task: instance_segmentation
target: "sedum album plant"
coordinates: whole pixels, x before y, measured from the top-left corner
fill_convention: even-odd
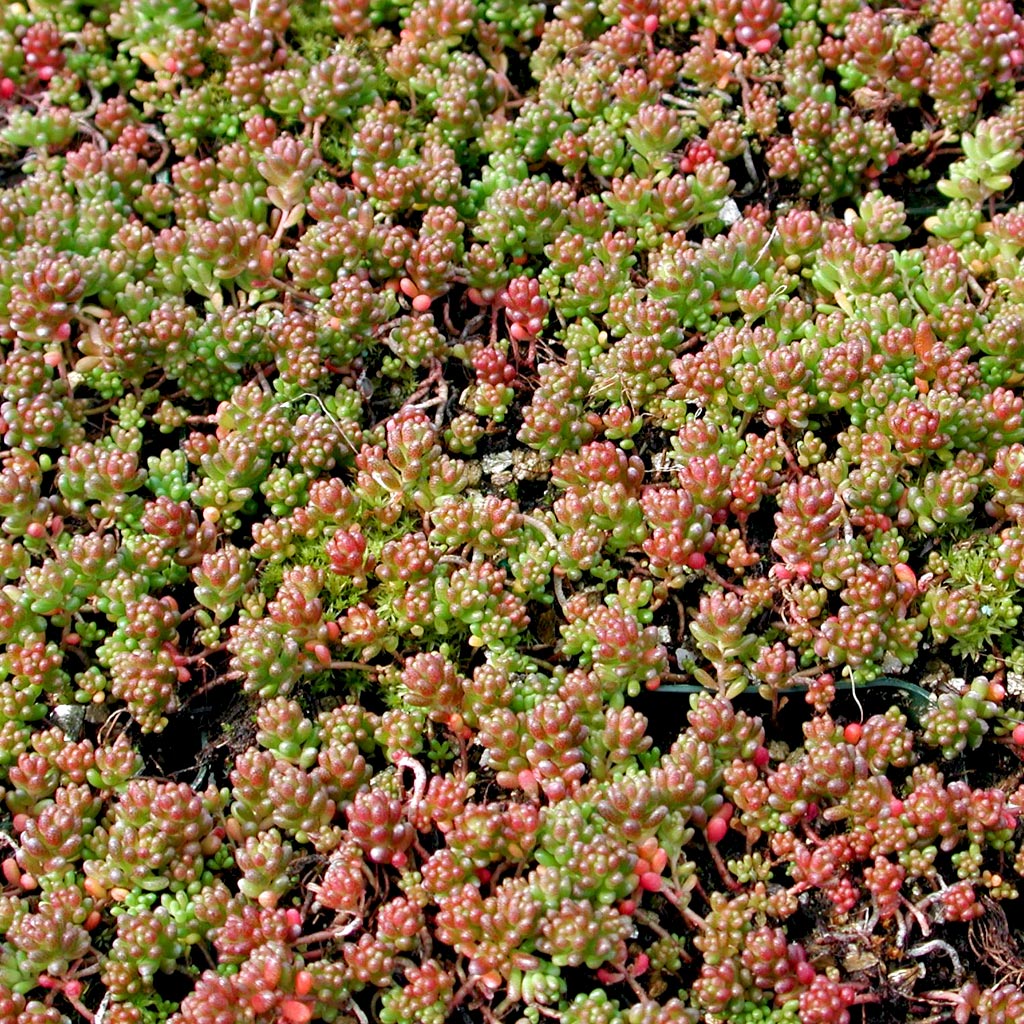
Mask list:
[[[851,1020],[996,1024],[1024,1010],[1024,956],[1005,910],[1023,886],[1024,381],[1023,18],[1008,0],[927,0],[890,7],[858,0],[251,0],[34,0],[4,6],[0,29],[0,1014],[2,1024],[541,1024],[846,1024]]]

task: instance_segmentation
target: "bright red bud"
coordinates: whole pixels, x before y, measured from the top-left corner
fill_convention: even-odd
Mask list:
[[[653,872],[649,871],[640,876],[640,885],[645,891],[652,892],[656,892],[660,891],[662,884],[662,880],[661,876]]]
[[[281,1018],[289,1024],[305,1024],[312,1019],[313,1009],[311,1005],[292,999],[285,999],[280,1005],[279,1010]]]
[[[728,829],[728,823],[725,819],[716,816],[711,819],[707,825],[706,834],[709,843],[716,844],[722,841],[726,836]]]

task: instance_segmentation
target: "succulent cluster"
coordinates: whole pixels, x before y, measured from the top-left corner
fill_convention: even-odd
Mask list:
[[[1020,615],[1024,604],[1024,19],[1009,0],[925,0],[891,7],[859,0],[35,0],[4,5],[0,23],[0,1016],[1,1024],[384,1024],[561,1021],[566,1024],[844,1024],[856,1013],[992,1024],[1024,1013],[1024,959],[1001,906],[1024,885]],[[881,703],[878,676],[901,677]]]

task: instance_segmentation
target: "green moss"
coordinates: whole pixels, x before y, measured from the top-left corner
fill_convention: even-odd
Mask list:
[[[946,627],[946,632],[953,640],[952,650],[955,655],[975,660],[994,647],[1008,653],[1012,645],[1012,632],[1017,624],[1022,608],[1017,599],[1018,589],[1012,579],[1002,580],[996,577],[998,539],[988,534],[976,534],[966,539],[948,543],[930,556],[927,564],[928,570],[940,578],[938,585],[923,599],[926,608],[938,605],[944,596],[942,592],[962,596],[980,614],[959,616],[955,630]],[[937,628],[933,619],[933,633],[940,639],[944,638],[944,631]]]
[[[287,561],[269,562],[259,571],[258,584],[261,593],[270,600],[277,593],[286,571],[299,566],[310,566],[324,570],[324,589],[321,595],[325,616],[329,618],[337,617],[358,601],[359,591],[348,577],[340,575],[332,570],[323,539],[317,538],[297,542],[294,556]]]
[[[339,574],[332,569],[323,536],[296,542],[294,555],[286,560],[266,562],[258,573],[258,588],[267,599],[272,599],[280,587],[285,572],[298,566],[311,566],[324,571],[324,588],[320,596],[323,602],[325,619],[338,618],[362,599],[365,591],[354,584],[351,578]],[[383,526],[369,516],[361,525],[367,544],[367,554],[372,561],[377,561],[384,544],[393,539],[402,537],[418,528],[412,516],[404,515],[395,524]]]
[[[332,23],[328,5],[315,0],[304,0],[304,2],[292,6],[288,37],[293,46],[308,60],[314,63],[327,57],[335,48],[338,38]]]

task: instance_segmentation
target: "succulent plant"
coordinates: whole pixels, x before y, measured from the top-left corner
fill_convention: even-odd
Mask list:
[[[1019,888],[1021,791],[1004,783],[1024,746],[1019,625],[1024,583],[1024,208],[1020,204],[1024,19],[1008,0],[940,0],[895,11],[844,0],[560,0],[354,0],[84,4],[39,0],[0,12],[0,826],[0,1017],[11,1024],[410,1021],[843,1024],[882,1000],[901,1018],[993,1022],[1019,1013],[1024,994],[986,944]]]

